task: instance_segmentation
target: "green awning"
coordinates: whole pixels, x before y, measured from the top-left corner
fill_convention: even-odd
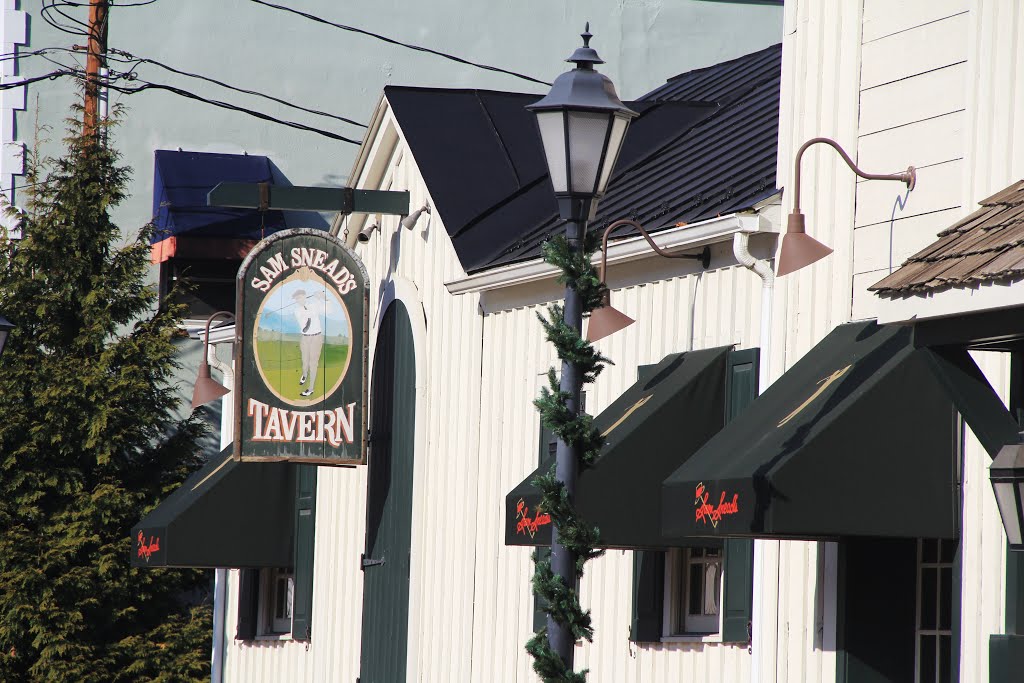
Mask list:
[[[667,535],[744,536],[809,539],[866,536],[955,538],[958,534],[960,514],[960,413],[991,455],[1016,438],[1016,424],[966,351],[956,348],[914,348],[911,328],[862,322],[838,326],[734,420],[665,480],[662,490],[662,529]]]
[[[682,544],[668,541],[661,536],[658,491],[663,480],[724,425],[726,401],[726,366],[731,347],[722,347],[667,356],[595,418],[595,425],[606,437],[602,453],[593,466],[582,471],[578,479],[576,501],[581,517],[600,528],[601,546],[613,548],[656,548]],[[550,545],[551,523],[538,508],[540,493],[532,484],[535,477],[552,469],[553,458],[549,458],[506,496],[506,545]]]
[[[293,468],[289,463],[244,463],[233,460],[229,447],[191,476],[132,529],[132,565],[147,567],[287,567],[292,565],[292,542],[294,519],[295,484]]]

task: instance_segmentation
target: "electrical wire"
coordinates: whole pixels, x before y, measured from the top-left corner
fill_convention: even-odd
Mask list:
[[[57,6],[57,0],[51,0],[49,4],[43,0],[41,7],[40,15],[50,26],[70,35],[84,36],[89,37],[88,25],[63,13]],[[74,22],[88,30],[84,31],[69,27],[61,23],[50,15],[51,11],[55,12],[61,16]]]
[[[0,90],[7,90],[45,80],[55,80],[61,77],[66,76],[77,75],[71,70],[56,70],[42,75],[24,79],[17,81],[4,83],[0,83]]]
[[[228,89],[237,92],[262,98],[318,116],[330,118],[363,128],[367,128],[366,124],[341,116],[319,110],[308,108],[268,94],[231,85],[222,81],[206,76],[181,70],[156,60],[137,56],[122,50],[110,48],[107,53],[120,56],[133,62],[133,67],[128,72],[134,72],[134,66],[141,64],[151,64],[176,74],[208,82]]]
[[[446,53],[428,48],[404,42],[379,34],[362,29],[334,22],[321,17],[285,6],[276,4],[262,0],[250,0],[250,2],[301,16],[312,21],[344,30],[371,37],[387,43],[437,56],[466,65],[494,72],[501,73],[535,83],[550,86],[551,83],[516,72],[492,66],[474,62]]]
[[[259,111],[243,107],[222,101],[204,97],[181,88],[165,84],[150,82],[140,79],[134,81],[142,84],[137,87],[127,87],[110,83],[105,84],[109,89],[123,94],[134,94],[150,90],[161,90],[213,106],[249,115],[259,119],[296,129],[314,133],[336,140],[359,146],[361,141],[335,133],[289,120],[281,119]],[[75,74],[82,78],[85,74]]]

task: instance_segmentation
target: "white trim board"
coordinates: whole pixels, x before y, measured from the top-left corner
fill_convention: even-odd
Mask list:
[[[991,311],[1020,306],[1024,306],[1024,281],[999,281],[982,283],[971,287],[948,289],[934,293],[879,297],[877,304],[878,323],[901,323]]]
[[[662,231],[652,236],[659,247],[667,251],[682,252],[721,242],[730,241],[735,233],[776,233],[768,220],[757,214],[730,214],[723,216]],[[557,269],[539,258],[529,261],[500,267],[444,283],[449,292],[454,295],[484,292],[546,281],[553,281],[559,273]],[[609,267],[656,256],[642,236],[636,236],[609,244],[607,262]]]

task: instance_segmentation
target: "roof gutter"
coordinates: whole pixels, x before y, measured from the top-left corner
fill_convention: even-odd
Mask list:
[[[774,233],[769,221],[757,214],[744,213],[721,216],[704,221],[673,227],[656,233],[651,236],[661,249],[668,251],[686,251],[712,244],[731,241],[734,234]],[[485,292],[555,279],[561,271],[539,258],[529,261],[495,268],[444,283],[449,292],[454,295]],[[609,266],[650,258],[654,253],[642,237],[637,236],[618,241],[609,245],[607,259]]]

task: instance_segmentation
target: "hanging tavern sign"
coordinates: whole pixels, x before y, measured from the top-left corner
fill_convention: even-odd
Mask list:
[[[368,279],[362,263],[340,240],[321,230],[295,229],[279,232],[259,243],[243,262],[237,277],[236,356],[236,421],[235,458],[245,461],[289,461],[342,465],[365,464]]]

